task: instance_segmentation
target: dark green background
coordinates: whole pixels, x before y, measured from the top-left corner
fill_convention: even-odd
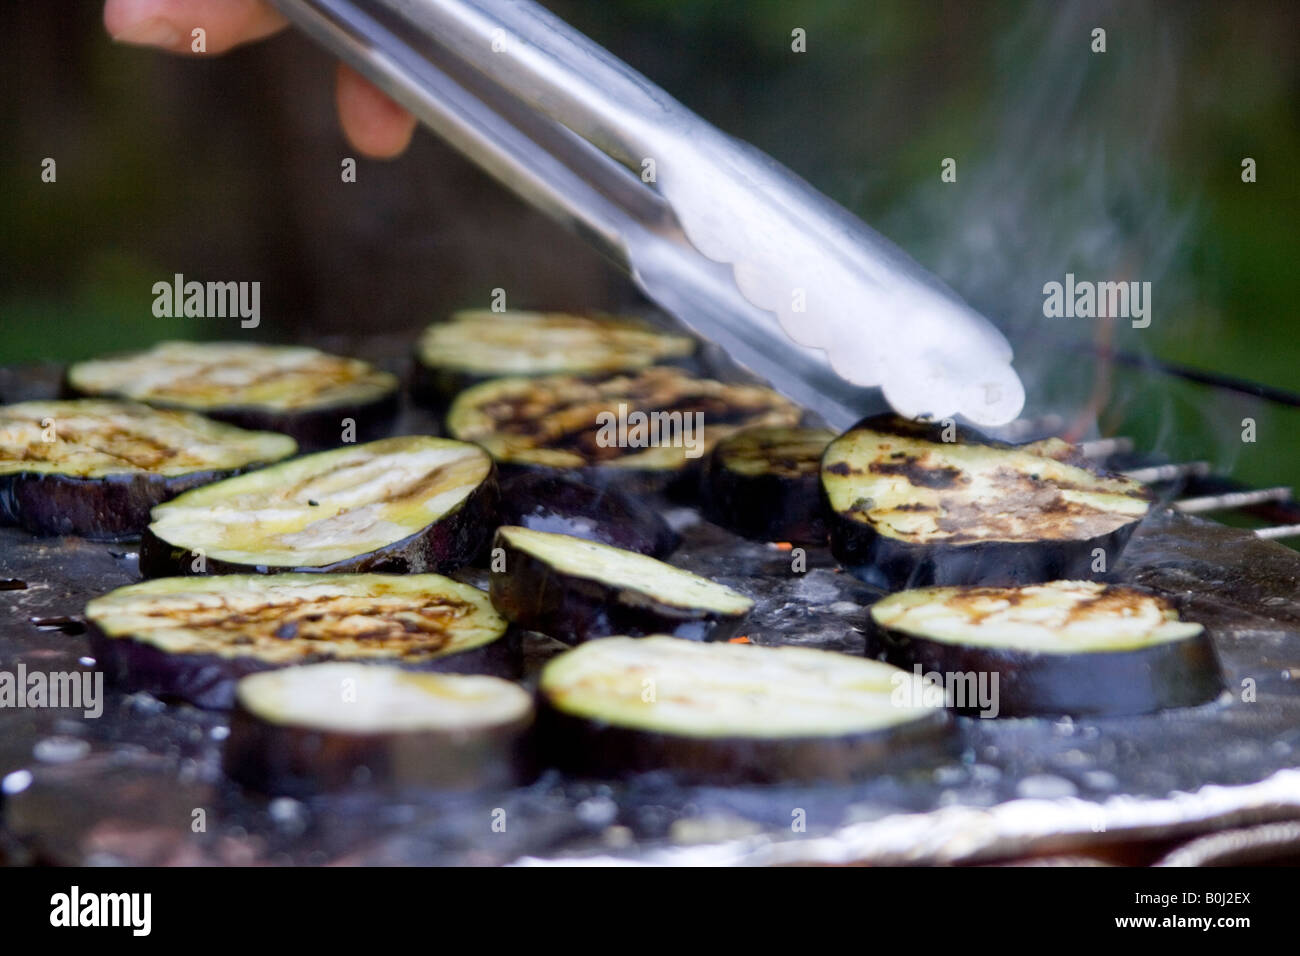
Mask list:
[[[1044,3],[643,0],[557,0],[549,5],[723,129],[756,143],[903,245],[1009,331],[1035,411],[1080,412],[1099,373],[1088,353],[1067,343],[1098,334],[1097,320],[1043,318],[1041,286],[1073,270],[1079,278],[1152,281],[1153,321],[1149,330],[1115,329],[1120,347],[1296,390],[1299,187],[1294,167],[1300,152],[1300,5],[1292,2]],[[511,199],[426,133],[395,163],[361,162],[358,184],[339,183],[339,160],[351,154],[332,117],[332,65],[308,43],[290,34],[219,59],[187,60],[114,45],[103,34],[98,3],[14,4],[3,59],[5,94],[0,363],[79,358],[175,336],[238,337],[237,322],[154,319],[151,285],[180,271],[190,278],[262,281],[263,338],[289,340],[333,333],[413,330],[456,306],[485,303],[492,287],[507,288],[511,305],[616,306],[631,299],[629,287],[580,244]],[[1157,376],[1116,370],[1106,383],[1100,431],[1133,434],[1144,447],[1177,458],[1205,458],[1253,485],[1300,483],[1300,413]],[[58,161],[58,183],[40,183],[40,160]],[[1244,417],[1259,421],[1258,443],[1239,441]],[[957,183],[939,181],[943,157],[957,158]],[[1107,53],[1089,51],[1093,27],[1107,29]],[[1258,183],[1241,182],[1241,159],[1258,162]],[[807,30],[807,53],[789,49],[794,27]]]

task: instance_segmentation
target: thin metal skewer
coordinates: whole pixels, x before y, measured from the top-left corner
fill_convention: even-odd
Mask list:
[[[1184,513],[1196,513],[1229,510],[1271,502],[1289,501],[1292,496],[1292,489],[1288,487],[1276,487],[1252,491],[1231,492],[1224,494],[1185,499],[1172,503],[1174,509]]]
[[[1255,531],[1256,536],[1265,539],[1273,539],[1295,537],[1300,537],[1300,524],[1291,524],[1265,528],[1260,528]]]
[[[1203,461],[1194,461],[1185,463],[1176,463],[1140,468],[1122,472],[1124,476],[1143,483],[1154,483],[1170,481],[1183,477],[1192,477],[1208,475],[1211,470],[1210,463]]]
[[[1112,455],[1131,452],[1135,446],[1134,440],[1127,436],[1115,436],[1091,441],[1082,442],[1077,446],[1079,451],[1084,457],[1104,459]]]

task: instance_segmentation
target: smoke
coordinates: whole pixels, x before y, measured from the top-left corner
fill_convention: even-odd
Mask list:
[[[1183,241],[1199,220],[1194,192],[1177,180],[1166,157],[1180,114],[1179,70],[1183,45],[1178,23],[1145,4],[1033,3],[993,54],[999,86],[980,119],[978,148],[958,159],[957,183],[945,187],[926,182],[900,206],[910,222],[885,232],[915,236],[915,254],[1006,332],[1017,352],[1016,364],[1027,389],[1026,417],[1060,415],[1080,438],[1120,421],[1131,407],[1155,427],[1142,438],[1146,450],[1158,452],[1167,441],[1174,392],[1169,379],[1115,372],[1098,363],[1087,344],[1149,354],[1161,329],[1133,328],[1129,319],[1049,318],[1044,316],[1044,284],[1065,281],[1067,273],[1091,282],[1151,282],[1153,326],[1172,323],[1197,300],[1195,270]],[[1105,29],[1105,52],[1094,52],[1096,27]]]

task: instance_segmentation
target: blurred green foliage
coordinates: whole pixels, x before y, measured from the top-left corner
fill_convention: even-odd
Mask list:
[[[707,118],[770,153],[894,239],[1010,331],[1031,385],[1031,411],[1078,409],[1095,384],[1091,362],[1059,341],[1094,337],[1093,325],[1044,326],[1041,286],[1073,269],[1082,278],[1152,280],[1155,318],[1148,330],[1115,329],[1118,347],[1299,391],[1297,230],[1300,187],[1293,165],[1300,152],[1300,5],[1292,2],[1125,2],[1079,4],[1017,0],[842,0],[555,0],[547,4]],[[77,358],[172,336],[214,334],[201,320],[155,320],[148,312],[150,284],[190,267],[227,277],[229,249],[245,247],[262,260],[293,260],[294,237],[280,203],[283,184],[301,173],[287,139],[283,156],[269,155],[266,136],[286,107],[257,84],[267,75],[249,67],[284,53],[284,41],[228,59],[159,66],[151,53],[113,46],[102,36],[93,2],[74,16],[27,4],[7,43],[17,42],[19,120],[5,127],[8,189],[0,197],[0,252],[7,267],[0,286],[0,362]],[[1207,458],[1254,484],[1300,483],[1300,414],[1164,378],[1116,370],[1099,424],[1175,458]],[[61,165],[57,188],[37,182],[38,160],[57,148]],[[383,173],[399,184],[437,174],[407,159]],[[328,111],[330,97],[323,70],[319,74],[312,109]],[[1255,446],[1238,440],[1243,417],[1261,422]],[[958,159],[958,182],[940,183],[939,161]],[[1107,53],[1090,52],[1090,30],[1107,29]],[[1244,155],[1258,161],[1258,182],[1240,181]],[[791,52],[791,30],[806,30],[807,53]],[[510,245],[513,236],[503,231],[473,241]],[[202,116],[186,112],[186,98],[202,94]],[[441,268],[435,245],[430,245],[427,272]],[[430,317],[414,313],[405,319],[413,330]],[[261,144],[239,159],[242,138]]]

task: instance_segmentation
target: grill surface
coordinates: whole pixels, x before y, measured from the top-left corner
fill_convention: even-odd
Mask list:
[[[529,788],[487,795],[397,803],[355,795],[300,802],[249,796],[224,780],[218,766],[225,716],[109,690],[102,718],[89,720],[72,711],[24,710],[0,714],[0,775],[6,774],[0,852],[9,862],[104,863],[498,863],[604,855],[664,862],[957,862],[1056,852],[1134,839],[1163,840],[1233,824],[1300,816],[1300,736],[1300,554],[1255,535],[1187,516],[1162,513],[1141,527],[1112,578],[1158,589],[1211,629],[1230,691],[1201,707],[1136,718],[958,720],[961,752],[946,764],[844,787],[682,787],[657,774],[624,781],[578,781],[550,772]],[[673,562],[745,591],[758,600],[748,635],[757,644],[791,643],[861,654],[864,607],[881,594],[841,572],[824,549],[809,549],[806,573],[792,573],[789,553],[735,537],[682,508],[668,513],[685,538]],[[0,669],[74,670],[88,650],[78,619],[86,600],[137,579],[132,545],[35,538],[0,528],[0,579],[14,580],[0,595]],[[527,640],[530,675],[561,646],[538,635]],[[431,431],[421,412],[408,411],[400,431]],[[472,571],[460,576],[481,586],[481,574]]]

